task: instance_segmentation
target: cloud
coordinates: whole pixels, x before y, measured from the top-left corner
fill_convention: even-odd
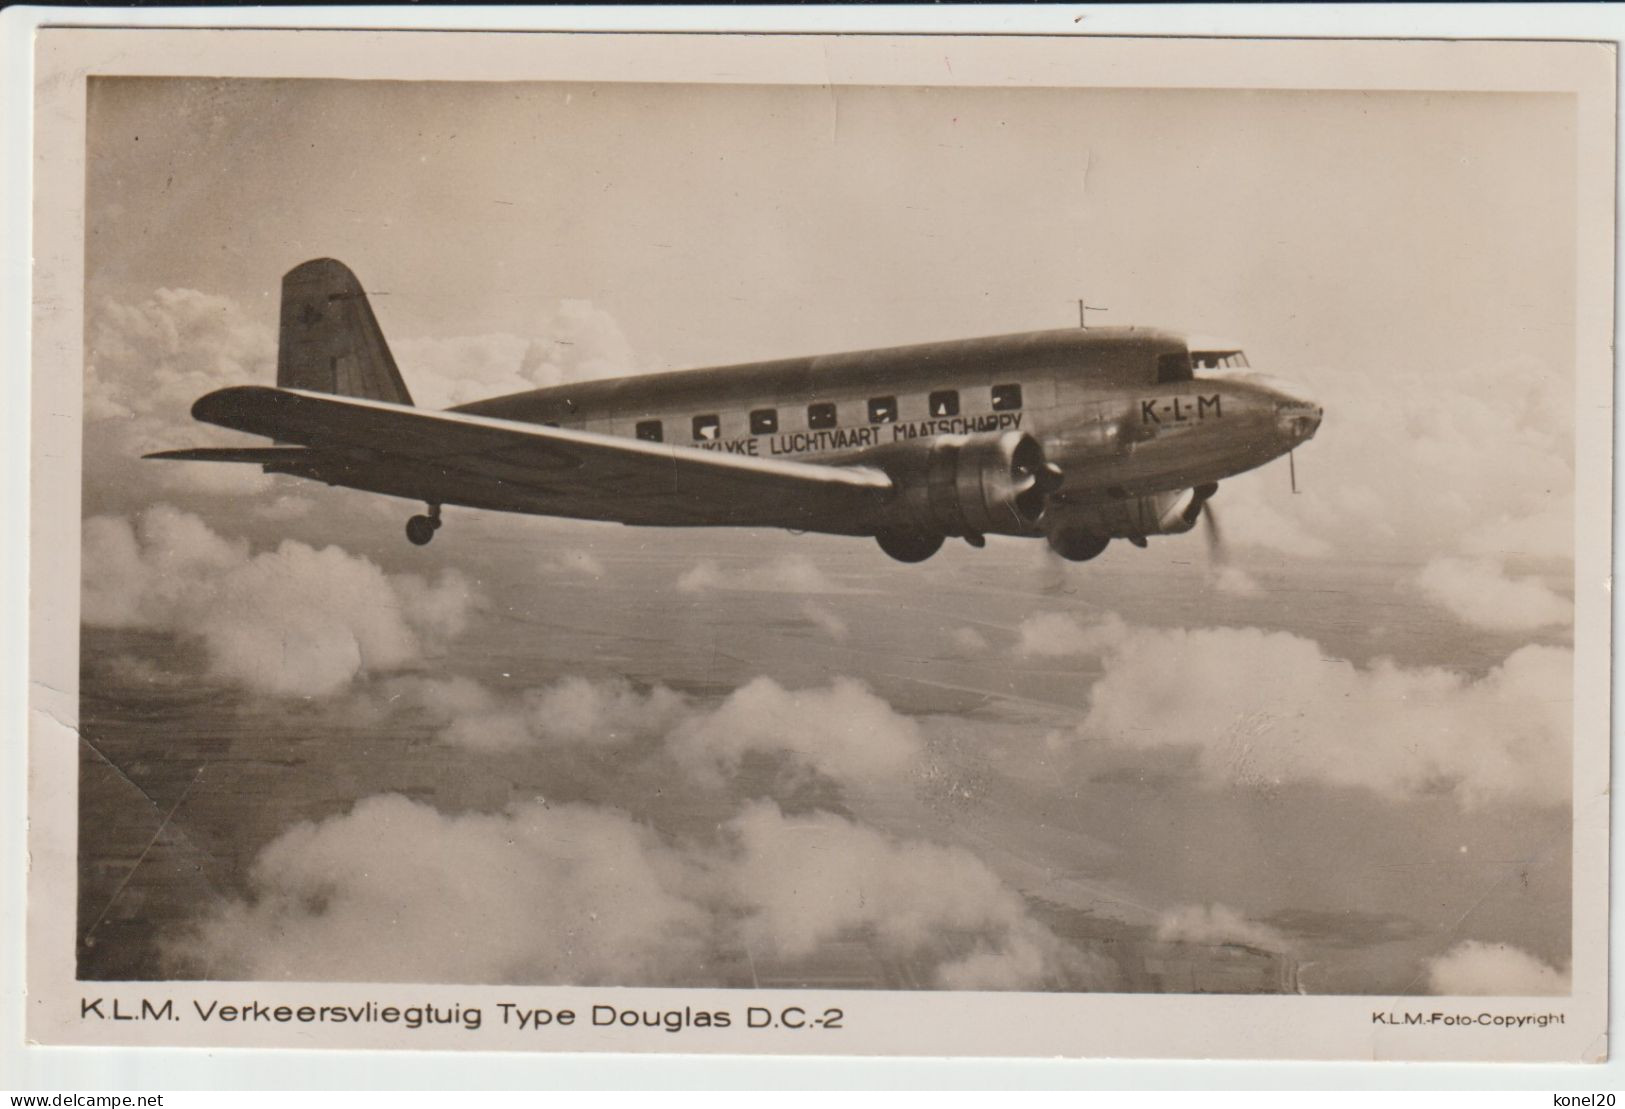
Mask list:
[[[788,689],[769,678],[755,678],[712,707],[703,707],[663,686],[640,689],[624,679],[593,680],[573,675],[543,687],[498,693],[469,678],[402,675],[381,681],[360,692],[352,708],[371,721],[397,716],[432,725],[440,742],[490,754],[539,747],[621,747],[641,743],[650,759],[663,759],[704,787],[733,781],[748,758],[771,758],[781,775],[794,779],[814,774],[841,785],[862,787],[877,782],[897,780],[918,768],[926,744],[919,723],[897,712],[859,681],[839,676],[826,687]]]
[[[1463,546],[1468,553],[1480,556],[1542,558],[1558,560],[1573,560],[1576,516],[1573,491],[1557,491],[1551,500],[1521,515],[1504,512],[1482,520],[1464,537]]]
[[[597,578],[601,578],[605,573],[605,569],[601,561],[588,551],[577,549],[560,551],[557,556],[546,561],[541,568],[557,573]]]
[[[1238,944],[1273,951],[1284,951],[1289,945],[1285,937],[1275,930],[1246,918],[1236,910],[1221,904],[1181,906],[1164,912],[1157,921],[1157,937],[1159,941],[1201,944]]]
[[[849,631],[847,624],[837,615],[824,607],[809,601],[801,605],[801,611],[806,620],[832,639],[838,641],[843,641],[848,637]]]
[[[957,989],[1014,989],[1041,985],[1069,955],[1053,935],[1028,917],[1024,904],[986,865],[962,848],[896,839],[827,812],[787,818],[772,802],[756,802],[736,817],[728,828],[735,843],[730,882],[745,913],[744,934],[753,949],[780,957],[805,957],[833,939],[866,934],[880,947],[900,956],[950,947],[935,969],[935,985]]]
[[[1285,493],[1286,478],[1275,469],[1222,485],[1223,524],[1239,540],[1269,541],[1280,521],[1246,518],[1250,509],[1232,513],[1232,500],[1272,506],[1309,535],[1343,553],[1400,548],[1426,552],[1565,557],[1572,555],[1574,468],[1572,372],[1520,359],[1396,368],[1384,373],[1338,371],[1312,374],[1311,389],[1326,405],[1326,422],[1314,441],[1297,453],[1301,497]]]
[[[160,289],[138,305],[105,298],[91,306],[87,323],[84,451],[86,472],[102,485],[125,485],[133,479],[176,492],[238,494],[270,489],[272,480],[256,466],[153,461],[137,463],[142,454],[176,446],[243,443],[242,437],[192,421],[189,408],[198,397],[216,389],[237,384],[269,384],[275,381],[276,338],[268,327],[249,318],[233,300],[188,289]]]
[[[265,491],[278,481],[255,465],[153,461],[131,470],[131,463],[145,453],[178,446],[241,445],[249,439],[191,419],[190,406],[203,394],[231,385],[275,383],[278,339],[274,327],[251,317],[234,299],[189,289],[160,289],[136,304],[105,297],[90,307],[87,325],[85,463],[102,488],[118,489],[133,481],[172,493],[239,495]],[[584,300],[564,300],[539,312],[534,337],[494,334],[436,339],[387,338],[418,406],[436,408],[539,387],[622,375],[639,369],[633,351],[612,316]]]
[[[250,897],[225,904],[168,948],[168,958],[191,974],[234,979],[489,983],[660,984],[677,979],[702,949],[709,919],[705,910],[685,893],[698,879],[689,861],[622,813],[586,805],[519,804],[500,814],[449,816],[395,794],[365,798],[343,815],[291,827],[261,852],[249,874]]]
[[[1227,595],[1244,598],[1254,598],[1262,595],[1263,591],[1255,579],[1238,567],[1230,566],[1220,566],[1213,576],[1214,587],[1220,592]]]
[[[1511,578],[1501,564],[1490,559],[1437,558],[1428,563],[1417,577],[1417,585],[1427,597],[1467,623],[1493,631],[1524,632],[1571,623],[1573,616],[1573,604],[1533,577]]]
[[[969,655],[984,654],[989,649],[989,645],[984,637],[974,627],[964,626],[955,630],[949,638],[949,645],[957,653]]]
[[[564,299],[538,312],[532,337],[501,333],[445,338],[402,338],[392,341],[392,349],[417,404],[424,407],[443,408],[496,396],[564,384],[626,375],[639,371],[638,359],[617,322],[608,312],[585,300]]]
[[[1073,617],[1056,613],[1042,613],[1023,620],[1018,627],[1017,653],[1025,657],[1052,657],[1097,654],[1119,641],[1128,629],[1123,621],[1113,613],[1087,627],[1079,624]]]
[[[283,494],[270,501],[257,504],[253,510],[255,515],[263,519],[275,521],[287,521],[300,518],[308,514],[314,506],[312,501],[305,497],[289,494]]]
[[[395,794],[366,798],[346,813],[292,827],[267,846],[250,867],[247,896],[223,902],[162,945],[173,975],[239,979],[612,985],[744,985],[754,962],[819,958],[837,943],[859,942],[918,967],[929,982],[951,988],[1006,989],[1094,985],[1104,977],[1101,962],[1068,947],[1028,915],[1021,898],[972,855],[959,848],[896,838],[826,812],[788,818],[771,801],[748,804],[708,838],[667,840],[617,810],[585,804],[521,803],[494,814],[447,815]]]
[[[82,619],[91,626],[161,629],[203,645],[210,674],[262,693],[311,696],[332,694],[360,675],[406,667],[463,631],[474,601],[473,590],[459,574],[447,570],[434,583],[413,575],[388,575],[370,561],[331,546],[319,550],[289,539],[274,550],[251,555],[246,542],[222,538],[196,517],[164,504],[143,511],[133,524],[124,517],[96,517],[86,521],[83,536]]]
[[[396,714],[433,725],[441,742],[479,752],[507,752],[535,746],[611,747],[666,733],[696,713],[684,697],[660,685],[642,691],[623,678],[596,681],[573,675],[542,687],[506,693],[494,691],[469,678],[404,675],[385,680],[361,694],[354,708],[373,720]]]
[[[696,593],[722,588],[726,581],[720,567],[714,560],[703,559],[678,577],[677,584],[678,591],[689,593]]]
[[[1570,970],[1553,967],[1517,947],[1505,943],[1494,944],[1470,940],[1457,945],[1444,955],[1428,960],[1427,969],[1429,993],[1448,996],[1563,996],[1571,993]]]
[[[1286,510],[1275,504],[1280,492],[1273,487],[1274,474],[1268,476],[1272,485],[1264,485],[1264,475],[1250,475],[1227,482],[1221,488],[1223,498],[1215,500],[1211,509],[1222,517],[1223,534],[1227,544],[1257,547],[1300,558],[1324,558],[1334,553],[1334,545],[1306,525],[1304,512]],[[1292,498],[1286,509],[1297,508],[1300,498]]]
[[[925,746],[918,723],[898,713],[859,681],[839,676],[826,688],[788,690],[770,678],[760,677],[738,689],[713,711],[689,718],[673,731],[667,750],[676,763],[702,780],[719,780],[734,775],[748,755],[759,754],[783,758],[795,771],[816,773],[839,782],[860,783],[899,777],[916,764]]]
[[[1249,628],[1204,629],[1132,629],[1107,651],[1080,734],[1122,750],[1164,749],[1189,753],[1201,778],[1218,786],[1269,786],[1295,781],[1368,789],[1393,799],[1447,792],[1469,807],[1494,799],[1544,804],[1565,804],[1570,793],[1572,650],[1526,645],[1479,679],[1441,668],[1405,668],[1383,659],[1364,667],[1325,655],[1317,643],[1294,635]]]
[[[776,559],[769,563],[740,569],[731,569],[725,573],[714,559],[702,559],[679,577],[677,585],[680,591],[692,593],[721,589],[736,589],[756,591],[821,593],[842,592],[842,588],[831,582],[819,567],[803,554],[789,554]]]

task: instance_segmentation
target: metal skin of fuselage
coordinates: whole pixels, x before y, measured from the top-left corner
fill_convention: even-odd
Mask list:
[[[1314,435],[1323,413],[1316,403],[1291,384],[1256,373],[1226,369],[1158,384],[1154,371],[1161,356],[1189,357],[1183,338],[1148,329],[1080,329],[1031,333],[609,379],[545,388],[461,405],[449,411],[633,438],[640,423],[659,419],[665,442],[759,457],[843,465],[862,464],[878,450],[905,443],[923,447],[939,436],[1012,429],[1034,435],[1063,478],[1049,498],[1049,517],[1063,516],[1069,508],[1208,486],[1275,460]],[[350,462],[342,475],[303,471],[303,475],[439,503],[586,518],[619,518],[613,507],[506,486],[481,489],[463,481],[440,483],[432,472],[374,472]],[[932,393],[957,392],[958,416],[935,416],[928,407]],[[809,405],[836,404],[834,428],[809,429]],[[1007,384],[1020,386],[1020,406],[996,412],[991,391]],[[704,442],[691,436],[694,418],[714,415],[719,423],[715,438]],[[893,419],[871,422],[868,402],[877,397],[895,397]],[[752,435],[751,412],[775,411],[776,430]],[[690,514],[677,511],[670,520],[640,519],[639,524],[693,525]]]

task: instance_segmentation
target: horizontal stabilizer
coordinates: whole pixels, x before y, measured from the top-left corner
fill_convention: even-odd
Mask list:
[[[250,463],[275,463],[308,456],[312,453],[309,448],[301,446],[281,447],[193,448],[167,450],[147,454],[142,457],[149,459]]]

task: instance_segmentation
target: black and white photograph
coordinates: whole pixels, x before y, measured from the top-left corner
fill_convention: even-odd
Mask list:
[[[1215,70],[1254,63],[1242,43],[1188,44],[1146,82],[1111,76],[1111,45],[1010,81],[970,43],[898,39],[844,45],[826,80],[753,78],[721,61],[676,80],[629,41],[615,77],[502,65],[458,79],[282,72],[94,72],[83,78],[82,361],[50,368],[81,402],[70,489],[76,689],[63,919],[71,929],[71,1037],[254,1034],[244,982],[327,998],[293,1021],[306,1036],[376,1035],[404,1048],[554,1010],[560,987],[619,1050],[871,1051],[848,1033],[869,998],[998,1006],[1157,996],[1176,1014],[1214,997],[1275,996],[1283,1028],[1314,998],[1358,999],[1331,1047],[1264,1043],[1284,1055],[1361,1051],[1385,1033],[1393,1056],[1577,1054],[1582,1029],[1536,1027],[1605,988],[1600,935],[1577,950],[1578,920],[1606,903],[1607,688],[1577,700],[1577,673],[1607,674],[1607,594],[1608,522],[1608,343],[1612,280],[1584,245],[1612,179],[1588,177],[1581,97],[1473,59],[1471,88],[1390,80],[1318,87]],[[1517,1023],[1488,1049],[1402,1029],[1446,997]],[[1600,76],[1611,114],[1612,53],[1553,43],[1539,71]],[[1043,1052],[1093,1055],[1098,1028],[1049,1028]],[[760,996],[775,1035],[741,1048],[739,1039]],[[425,997],[410,1028],[367,999]],[[140,1030],[114,1027],[115,994],[134,1004]],[[888,51],[903,77],[871,76]]]

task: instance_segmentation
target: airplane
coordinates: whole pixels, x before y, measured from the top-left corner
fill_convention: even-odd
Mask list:
[[[428,506],[405,525],[410,543],[427,545],[441,526],[443,505],[654,526],[762,527],[874,538],[889,557],[911,564],[933,556],[951,536],[982,548],[989,534],[1041,538],[1067,561],[1092,560],[1117,538],[1144,548],[1149,537],[1190,532],[1222,480],[1266,464],[1315,436],[1324,410],[1297,386],[1253,371],[1239,346],[1196,342],[1162,330],[1126,327],[1051,330],[563,384],[431,411],[415,407],[360,283],[344,264],[323,257],[292,268],[283,279],[276,386],[232,386],[203,395],[190,410],[198,421],[273,439],[273,446],[167,449],[147,458],[260,464],[264,471],[418,501]]]

